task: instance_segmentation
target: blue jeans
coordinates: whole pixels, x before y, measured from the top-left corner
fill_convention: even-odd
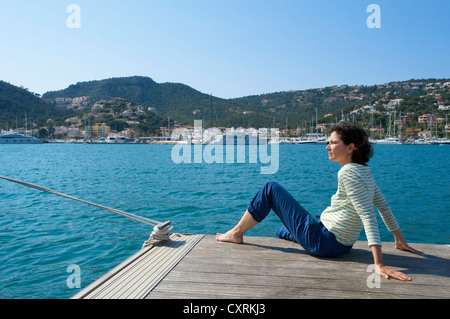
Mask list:
[[[303,248],[311,254],[326,257],[337,257],[350,251],[353,246],[346,246],[339,243],[334,236],[321,222],[317,222],[279,183],[272,181],[265,184],[258,192],[249,204],[247,209],[255,221],[260,222],[267,216],[272,209],[278,216],[284,225],[276,232],[275,237],[285,239],[299,243]]]

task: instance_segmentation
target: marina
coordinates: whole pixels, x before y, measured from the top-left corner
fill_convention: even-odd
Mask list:
[[[173,234],[170,241],[144,248],[73,296],[72,299],[307,299],[328,299],[332,298],[373,299],[446,299],[450,298],[450,249],[449,245],[413,244],[417,248],[422,249],[425,253],[417,255],[395,249],[393,243],[383,243],[383,252],[385,264],[412,277],[412,282],[382,279],[374,273],[372,256],[366,242],[360,240],[347,255],[330,259],[314,257],[305,252],[298,244],[280,239],[264,237],[246,237],[243,245],[218,242],[210,235]]]
[[[208,129],[196,136],[190,135],[180,140],[176,137],[164,137],[160,136],[131,138],[121,134],[111,133],[106,138],[92,139],[88,138],[70,139],[44,139],[14,131],[10,131],[0,134],[0,144],[41,144],[45,143],[64,144],[131,144],[182,145],[248,145],[271,144],[301,145],[316,144],[327,144],[329,137],[324,135],[315,136],[291,137],[282,137],[278,136],[274,137],[265,134],[261,135],[254,133],[238,133],[210,135]],[[371,144],[410,145],[450,145],[450,141],[447,137],[443,138],[430,137],[412,138],[388,137],[382,139],[370,139]]]

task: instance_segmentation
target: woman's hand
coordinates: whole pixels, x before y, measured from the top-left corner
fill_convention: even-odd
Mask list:
[[[394,231],[393,230],[393,234],[395,239],[395,248],[414,253],[423,253],[423,251],[418,249],[415,249],[409,246],[403,236],[399,229]]]
[[[423,253],[423,251],[418,249],[415,249],[411,247],[403,240],[404,241],[395,241],[395,248],[407,251],[414,253]]]
[[[374,258],[375,269],[377,274],[386,279],[391,278],[403,281],[411,281],[411,278],[401,272],[393,270],[385,266],[383,262],[381,250],[381,246],[377,245],[372,245],[371,247]],[[393,232],[395,240],[395,248],[407,251],[414,253],[423,253],[423,251],[418,249],[414,249],[407,244],[399,228]]]
[[[383,265],[384,264],[379,265],[375,264],[375,269],[377,274],[386,279],[392,278],[395,279],[402,281],[411,281],[412,279],[408,276],[401,272],[393,270]]]
[[[393,270],[389,268],[384,265],[382,256],[381,247],[380,245],[370,245],[373,254],[374,260],[375,269],[377,274],[386,279],[392,278],[395,279],[403,281],[411,281],[411,278],[401,272]]]

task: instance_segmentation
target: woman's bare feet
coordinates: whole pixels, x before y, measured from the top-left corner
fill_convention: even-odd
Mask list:
[[[231,230],[223,234],[217,233],[216,238],[217,241],[234,243],[237,244],[242,244],[243,242],[243,236],[238,234],[235,232]]]
[[[251,215],[247,210],[244,214],[241,219],[236,226],[224,234],[217,233],[216,238],[217,241],[228,242],[238,244],[243,244],[243,236],[246,232],[257,224]]]

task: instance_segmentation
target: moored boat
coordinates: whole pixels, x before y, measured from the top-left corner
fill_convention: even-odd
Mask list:
[[[15,132],[7,132],[5,133],[0,135],[0,144],[42,144],[44,141],[41,139],[35,137],[22,134]]]

